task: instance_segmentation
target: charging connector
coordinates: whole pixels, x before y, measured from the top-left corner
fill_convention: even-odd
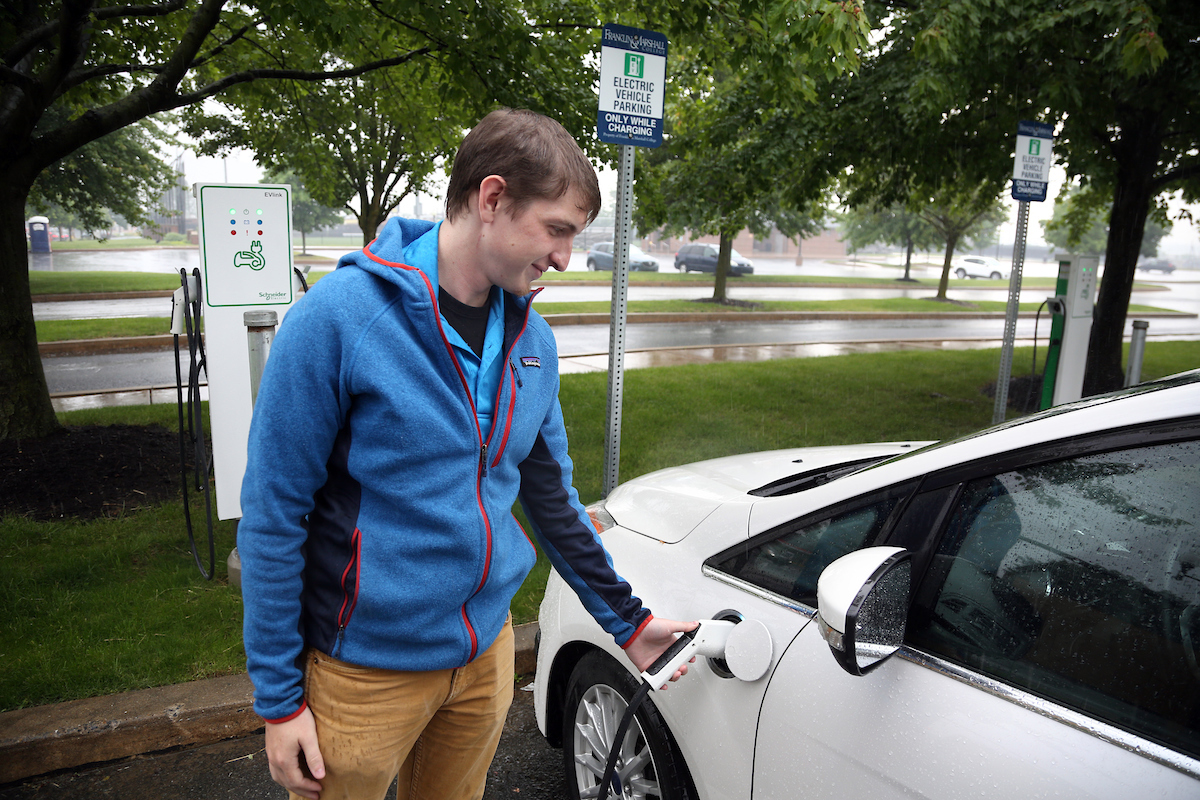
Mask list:
[[[663,688],[678,669],[697,656],[702,656],[719,658],[723,656],[729,636],[735,626],[735,622],[724,620],[703,620],[694,630],[683,633],[641,676],[655,691]]]

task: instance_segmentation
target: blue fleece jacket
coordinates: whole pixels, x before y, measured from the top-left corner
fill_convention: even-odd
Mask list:
[[[428,230],[432,223],[393,219],[370,246],[347,256],[289,312],[272,344],[252,419],[238,536],[245,607],[244,636],[257,713],[274,722],[292,718],[304,708],[301,655],[306,645],[358,665],[404,670],[432,670],[463,666],[489,647],[504,624],[511,599],[535,561],[535,549],[510,511],[518,495],[543,550],[601,625],[624,647],[651,616],[618,576],[572,486],[572,469],[558,396],[557,351],[549,325],[529,306],[531,298],[504,297],[504,365],[490,430],[481,430],[462,368],[438,313],[436,266],[421,269],[400,263],[403,248]]]

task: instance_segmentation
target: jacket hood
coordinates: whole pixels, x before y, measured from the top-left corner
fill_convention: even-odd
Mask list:
[[[394,217],[386,222],[376,239],[360,250],[342,255],[335,268],[356,267],[380,277],[389,282],[402,287],[409,286],[408,281],[420,275],[428,279],[429,289],[435,298],[439,286],[436,257],[422,260],[419,264],[407,264],[404,258],[404,249],[439,224],[435,222]],[[525,297],[518,297],[506,292],[506,307],[518,309],[523,312],[531,300],[542,289],[538,288]]]
[[[405,248],[433,228],[437,223],[424,220],[415,220],[393,217],[386,222],[376,238],[360,250],[342,255],[337,264],[337,268],[357,267],[399,285],[403,283],[402,275],[406,270],[397,268],[418,269],[428,277],[435,291],[438,285],[436,258],[418,268],[405,263],[403,254]]]

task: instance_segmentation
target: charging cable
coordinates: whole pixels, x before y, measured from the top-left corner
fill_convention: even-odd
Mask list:
[[[641,673],[642,682],[629,704],[616,730],[599,787],[598,800],[607,800],[610,786],[615,797],[621,797],[623,790],[615,770],[620,747],[636,712],[650,691],[664,688],[677,670],[697,656],[703,656],[720,658],[724,655],[729,637],[736,623],[726,620],[702,620],[693,631],[683,632],[670,647],[645,671]]]
[[[211,466],[205,441],[199,383],[201,370],[207,376],[206,355],[201,333],[201,272],[196,267],[190,277],[184,269],[180,269],[181,287],[174,291],[171,328],[174,339],[181,476],[185,519],[190,548],[197,567],[205,580],[211,580],[215,572],[215,547],[212,512],[211,483],[210,476]],[[194,490],[204,494],[207,525],[208,565],[206,570],[197,547],[189,504],[189,483],[186,443],[191,440],[194,457]],[[189,356],[187,401],[185,405],[180,355],[180,337],[186,333]]]
[[[1065,305],[1061,297],[1056,296],[1045,299],[1039,307],[1035,317],[1035,328],[1033,340],[1033,357],[1031,367],[1030,379],[1025,406],[1027,410],[1032,400],[1034,381],[1036,374],[1038,333],[1040,322],[1040,316],[1043,310],[1048,308],[1052,315],[1063,315],[1065,311]],[[1045,366],[1041,375],[1043,384],[1045,379]],[[1053,341],[1048,344],[1052,345]]]

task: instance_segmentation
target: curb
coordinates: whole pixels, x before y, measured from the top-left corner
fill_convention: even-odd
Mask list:
[[[263,728],[263,720],[252,711],[253,688],[246,673],[0,713],[0,785],[48,773],[178,747],[192,747],[250,734]],[[538,626],[537,622],[514,626],[515,673],[530,676],[536,669],[534,646]]]

